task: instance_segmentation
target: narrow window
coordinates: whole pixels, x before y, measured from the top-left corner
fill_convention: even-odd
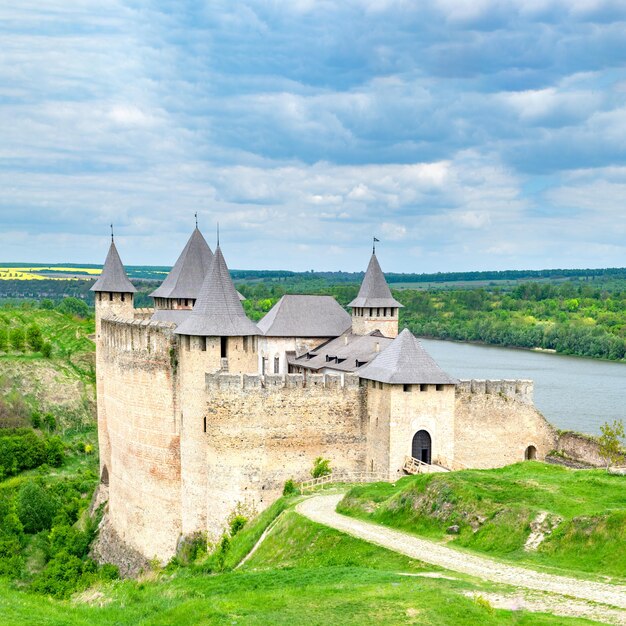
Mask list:
[[[428,390],[428,385],[426,384],[420,384],[420,392],[427,392]]]
[[[279,374],[280,368],[280,362],[279,357],[275,357],[274,360],[274,374]]]
[[[381,389],[382,391],[383,387],[383,383],[381,382],[379,382],[379,389]]]
[[[206,351],[207,349],[207,338],[205,337],[200,337],[200,347],[201,351]]]
[[[442,384],[437,384],[436,387],[436,391],[443,391],[444,387],[444,385]]]
[[[376,381],[371,381],[371,384],[372,388],[376,388]]]
[[[125,294],[123,293],[121,293],[121,301],[124,302],[125,300]]]
[[[404,384],[403,387],[403,391],[406,392],[411,392],[411,385],[409,384]]]
[[[206,433],[207,431],[207,426],[206,415],[203,419],[203,432]]]
[[[109,301],[113,301],[113,293],[109,293]]]
[[[227,358],[228,344],[228,337],[221,337],[221,358]]]
[[[377,308],[377,317],[380,317],[380,308]]]
[[[189,351],[190,349],[190,336],[184,336],[184,344],[185,350]]]

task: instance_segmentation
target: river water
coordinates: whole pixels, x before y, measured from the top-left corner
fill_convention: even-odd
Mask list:
[[[446,372],[458,378],[503,379],[534,379],[534,391],[535,405],[553,425],[561,429],[569,429],[592,434],[600,434],[600,425],[606,421],[621,418],[626,421],[626,364],[523,350],[436,340],[419,339],[423,346]]]

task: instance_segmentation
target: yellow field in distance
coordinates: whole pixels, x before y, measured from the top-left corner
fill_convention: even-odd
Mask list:
[[[43,276],[37,273],[42,271],[51,270],[58,272],[65,272],[69,274],[76,273],[86,274],[85,278],[89,275],[96,276],[101,273],[101,269],[74,267],[56,267],[39,266],[35,267],[0,267],[0,280],[79,280],[77,279],[53,275]]]

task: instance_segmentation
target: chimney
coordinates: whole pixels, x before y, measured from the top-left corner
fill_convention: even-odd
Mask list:
[[[375,352],[380,352],[380,344],[381,343],[377,342],[375,344]]]

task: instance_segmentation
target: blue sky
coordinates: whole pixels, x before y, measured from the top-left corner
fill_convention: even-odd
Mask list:
[[[192,230],[195,210],[212,246],[215,221],[219,220],[225,257],[232,268],[338,269],[359,270],[365,268],[372,234],[380,238],[379,256],[384,270],[413,272],[521,268],[626,266],[626,2],[594,0],[390,0],[152,1],[22,0],[0,6],[0,261],[101,262],[106,254],[108,223],[114,221],[121,257],[128,264],[172,264]]]

